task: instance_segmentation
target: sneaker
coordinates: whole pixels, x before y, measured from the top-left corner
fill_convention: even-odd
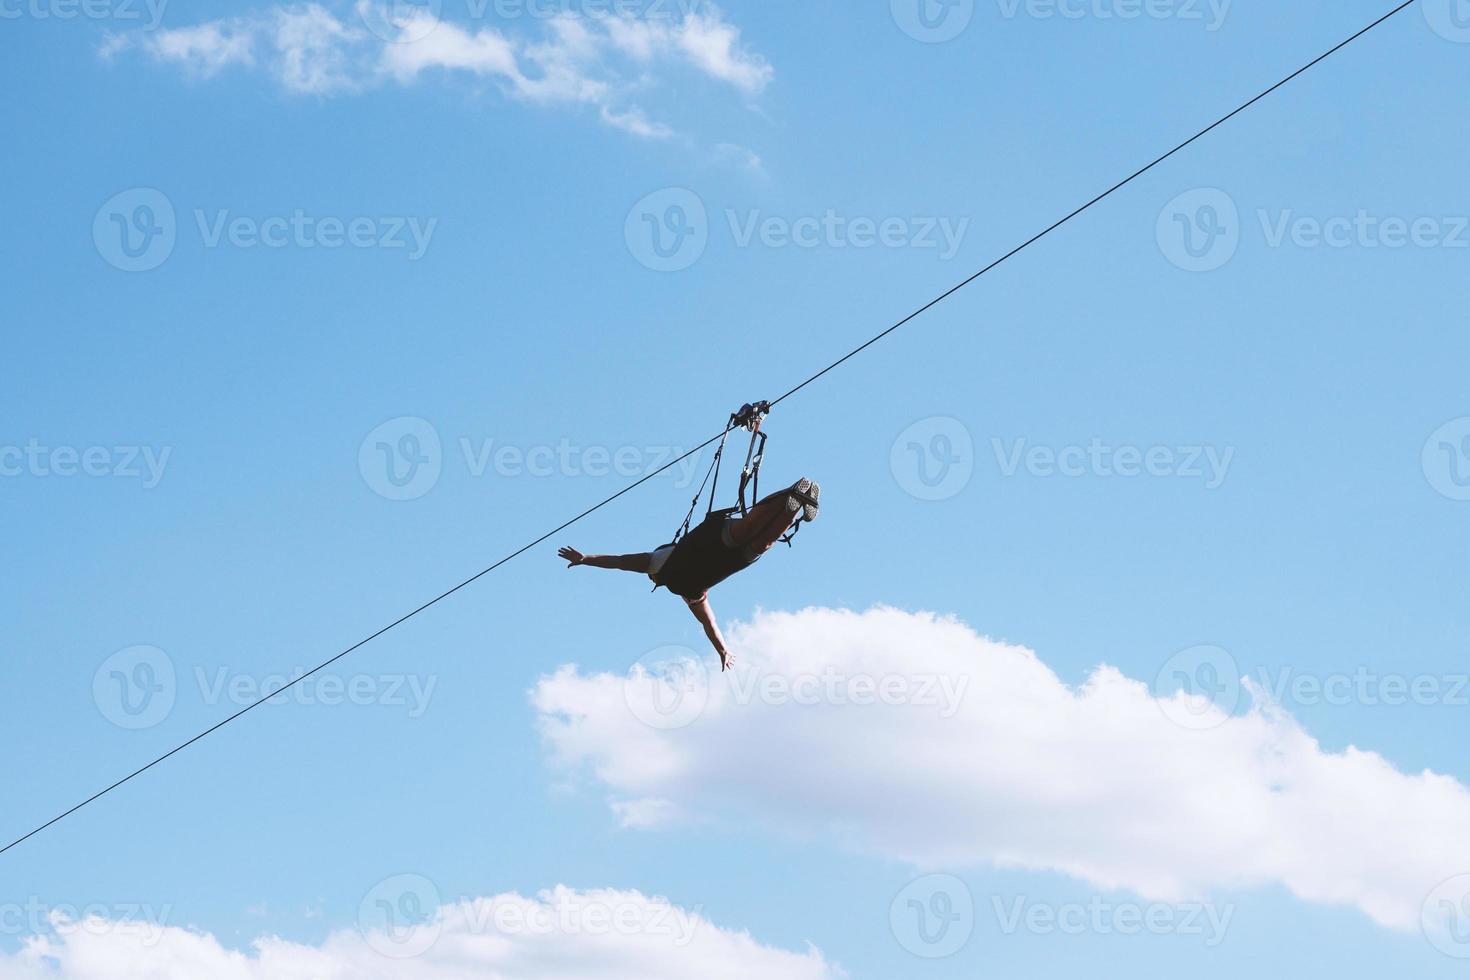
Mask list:
[[[803,519],[808,522],[816,521],[819,511],[820,486],[817,482],[803,477],[795,483],[787,492],[787,507],[789,512],[795,514],[798,509],[804,509]]]

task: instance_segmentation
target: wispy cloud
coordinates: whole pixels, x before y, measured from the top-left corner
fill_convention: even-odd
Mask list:
[[[650,140],[672,137],[673,129],[651,117],[639,99],[660,83],[660,74],[682,66],[750,98],[760,95],[774,76],[770,63],[742,43],[740,32],[714,5],[690,6],[678,13],[651,19],[630,14],[561,12],[517,36],[491,26],[442,21],[418,6],[392,19],[380,0],[359,0],[349,9],[312,2],[280,6],[194,26],[108,37],[100,51],[108,61],[131,49],[183,70],[191,77],[209,79],[233,68],[266,72],[290,93],[325,97],[357,92],[386,84],[411,85],[429,78],[468,76],[493,80],[508,97],[531,104],[589,107],[604,124]]]
[[[703,708],[675,731],[648,724],[646,676],[584,675],[570,666],[541,681],[532,694],[545,738],[560,764],[592,774],[625,824],[643,826],[721,814],[799,832],[840,835],[853,847],[935,870],[987,863],[1059,871],[1105,888],[1124,888],[1156,900],[1190,900],[1216,890],[1278,884],[1309,901],[1355,906],[1378,922],[1398,929],[1418,926],[1422,905],[1438,884],[1470,870],[1470,790],[1453,778],[1428,772],[1404,773],[1370,750],[1326,751],[1284,712],[1265,703],[1232,717],[1207,704],[1189,706],[1215,714],[1207,731],[1183,728],[1168,717],[1184,707],[1109,667],[1099,668],[1081,688],[1068,687],[1029,650],[988,640],[953,620],[883,608],[863,613],[813,608],[796,614],[763,614],[731,634],[742,661],[734,677],[714,675]],[[774,679],[790,690],[831,677],[863,684],[868,702],[822,695],[809,701],[748,696]],[[887,702],[872,695],[894,681],[912,696],[927,689],[932,703]],[[662,692],[673,703],[687,694],[688,675]]]

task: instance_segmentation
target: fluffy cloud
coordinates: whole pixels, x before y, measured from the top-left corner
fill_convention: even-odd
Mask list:
[[[646,138],[667,138],[673,131],[651,118],[634,100],[654,83],[653,69],[677,63],[731,87],[748,98],[759,94],[774,76],[770,63],[741,44],[740,33],[713,5],[699,5],[651,19],[625,14],[564,12],[538,22],[536,38],[514,37],[493,27],[442,21],[422,7],[404,6],[393,18],[380,0],[358,0],[350,10],[311,2],[265,9],[242,16],[181,28],[112,36],[102,45],[102,55],[109,60],[130,49],[139,49],[160,62],[174,64],[195,77],[210,78],[233,66],[267,70],[287,90],[297,94],[336,95],[386,83],[411,84],[428,75],[462,74],[493,80],[510,96],[529,103],[591,107],[606,124]]]
[[[696,914],[635,892],[605,890],[581,892],[559,887],[532,899],[510,894],[441,906],[424,924],[410,931],[343,931],[330,935],[321,946],[306,946],[274,938],[257,939],[249,954],[225,948],[214,936],[180,928],[92,919],[80,922],[56,921],[48,935],[31,937],[16,955],[0,955],[0,980],[306,980],[457,980],[470,975],[483,980],[627,980],[683,980],[691,976],[736,980],[758,975],[766,980],[835,980],[844,974],[813,949],[800,954],[762,946],[746,933],[721,929]]]
[[[584,675],[571,666],[541,680],[532,693],[544,738],[557,762],[600,783],[621,821],[637,827],[724,814],[794,832],[835,836],[850,846],[934,870],[981,864],[1061,871],[1103,888],[1130,890],[1154,901],[1192,900],[1218,890],[1281,884],[1304,900],[1355,906],[1381,924],[1412,928],[1435,885],[1470,869],[1470,791],[1452,778],[1428,772],[1407,775],[1370,751],[1327,752],[1285,713],[1259,699],[1246,713],[1232,716],[1182,693],[1163,698],[1113,668],[1100,667],[1078,689],[1067,686],[1030,650],[985,639],[956,620],[881,608],[862,613],[824,609],[762,614],[731,632],[742,661],[732,678],[686,662],[673,671]],[[1183,727],[1170,718],[1204,719]]]

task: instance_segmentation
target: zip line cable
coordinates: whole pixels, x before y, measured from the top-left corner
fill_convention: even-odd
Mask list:
[[[16,839],[0,849],[1,855],[49,828],[286,691],[470,585],[721,439],[723,431],[651,472],[446,591],[352,645],[268,695],[264,696]],[[797,393],[1077,217],[1359,39],[1415,4],[1418,0],[1406,0],[1392,10],[1127,177],[857,347],[770,402],[773,407]]]

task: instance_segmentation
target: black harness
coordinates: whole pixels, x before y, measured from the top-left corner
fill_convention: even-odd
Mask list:
[[[761,555],[751,556],[745,548],[726,545],[723,535],[724,525],[735,509],[708,512],[704,520],[680,539],[656,576],[656,587],[664,587],[688,601],[697,601],[711,588],[757,561]]]
[[[739,412],[732,414],[716,450],[713,461],[691,503],[691,507],[670,545],[674,548],[655,578],[655,588],[664,587],[690,601],[696,601],[715,585],[755,563],[761,555],[750,556],[745,548],[728,546],[723,539],[723,526],[737,511],[742,518],[748,514],[747,490],[753,502],[759,500],[759,478],[767,437],[760,427],[772,407],[767,401],[744,405]],[[736,507],[718,509],[714,507],[723,452],[731,432],[743,428],[752,433],[742,471]],[[691,523],[707,485],[709,489],[709,503],[704,520],[691,530]],[[789,545],[801,524],[799,520],[780,540]]]

